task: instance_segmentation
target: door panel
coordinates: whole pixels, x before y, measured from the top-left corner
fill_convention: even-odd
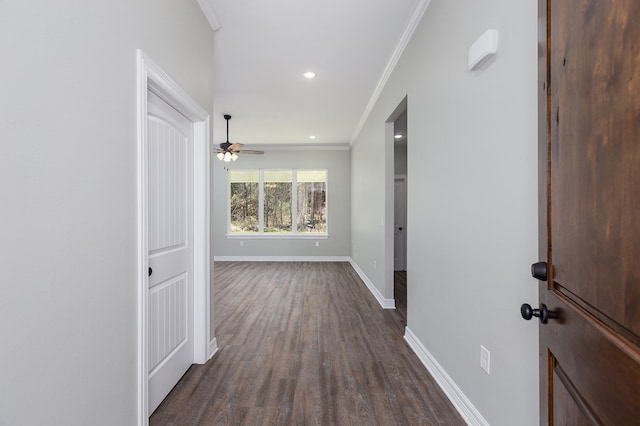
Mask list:
[[[552,221],[555,281],[572,295],[593,306],[605,315],[640,336],[640,270],[632,253],[640,253],[640,223],[637,219],[640,199],[636,195],[640,187],[640,128],[637,123],[640,118],[640,70],[638,58],[640,51],[640,26],[636,20],[640,15],[640,3],[636,0],[598,1],[566,0],[551,2],[551,47],[552,173],[551,202],[555,213],[573,220]],[[627,297],[627,303],[619,303],[619,295]]]
[[[540,237],[541,255],[549,265],[549,280],[540,285],[540,301],[556,316],[540,326],[541,424],[579,425],[588,424],[616,425],[637,424],[640,414],[640,270],[637,260],[640,256],[640,114],[640,4],[635,0],[590,1],[586,0],[540,1],[540,121],[540,183],[541,205]]]
[[[150,375],[153,376],[173,351],[177,350],[187,342],[187,323],[186,319],[187,307],[187,276],[183,274],[153,287],[149,292],[149,314],[151,327],[149,331],[149,357]]]
[[[640,419],[640,405],[637,399],[640,394],[640,354],[630,343],[562,294],[552,290],[547,291],[542,301],[558,317],[541,326],[541,341],[547,353],[542,355],[547,357],[545,374],[552,377],[549,384],[549,394],[553,419],[549,424],[573,424],[559,420],[576,411],[580,412],[579,418],[600,419],[597,421],[577,424],[625,425],[631,419]]]
[[[172,124],[158,117],[150,116],[148,120],[149,142],[149,196],[148,200],[149,210],[149,252],[154,254],[178,247],[186,247],[186,209],[187,185],[186,178],[187,148],[188,140]],[[155,102],[164,102],[159,99]]]
[[[554,371],[553,375],[554,393],[557,404],[554,405],[554,409],[553,416],[556,424],[571,426],[577,426],[593,424],[590,419],[584,412],[583,408],[577,403],[577,399],[572,394],[564,385],[563,381],[558,374]]]
[[[148,240],[149,252],[148,259],[150,270],[149,282],[148,319],[149,413],[153,412],[193,362],[193,219],[192,205],[193,201],[192,163],[193,149],[193,124],[155,95],[149,91],[148,142]]]

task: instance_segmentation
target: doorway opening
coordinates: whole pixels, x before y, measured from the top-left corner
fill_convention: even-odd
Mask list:
[[[150,291],[150,286],[158,276],[164,266],[173,262],[164,263],[160,266],[154,264],[151,253],[155,245],[150,242],[153,238],[150,228],[153,197],[149,195],[149,186],[153,180],[150,174],[154,163],[150,160],[152,128],[150,110],[154,108],[152,97],[157,97],[159,101],[164,102],[173,115],[181,115],[191,132],[192,148],[187,155],[192,159],[189,172],[181,177],[191,182],[189,199],[190,223],[187,232],[190,236],[190,252],[186,259],[192,279],[189,289],[193,303],[188,319],[192,326],[188,328],[180,326],[174,329],[187,330],[189,339],[182,339],[176,347],[180,348],[183,341],[190,345],[188,358],[193,363],[203,364],[211,357],[209,322],[210,324],[209,287],[210,279],[209,246],[209,174],[210,165],[209,124],[210,118],[208,112],[201,107],[185,92],[156,64],[138,49],[137,114],[138,135],[137,140],[138,166],[137,186],[138,198],[137,229],[138,250],[137,257],[138,332],[137,381],[137,425],[147,426],[150,412],[150,358],[155,357],[149,345],[153,335],[151,316],[154,312],[154,291]],[[187,306],[179,299],[176,305]],[[167,194],[162,190],[157,190],[157,194]],[[166,283],[173,283],[170,278]],[[181,139],[175,138],[172,143]]]
[[[407,207],[407,193],[406,189],[407,181],[407,112],[406,109],[394,123],[394,297],[396,304],[396,308],[403,318],[405,327],[407,316],[407,265],[406,261],[407,243],[406,223]]]
[[[393,172],[389,174],[393,179],[393,196],[388,199],[392,203],[393,221],[393,293],[396,309],[402,319],[403,325],[407,326],[407,226],[407,170],[408,122],[407,99],[406,96],[386,122],[393,126],[393,132],[388,142],[393,153]]]

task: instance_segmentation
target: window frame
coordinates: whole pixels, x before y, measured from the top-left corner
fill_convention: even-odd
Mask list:
[[[329,196],[329,170],[326,168],[306,168],[302,169],[292,168],[259,168],[235,169],[228,169],[227,177],[226,192],[227,215],[226,222],[226,237],[229,239],[329,239]],[[309,232],[299,233],[297,227],[298,192],[297,187],[298,182],[297,177],[299,171],[321,171],[325,173],[325,197],[324,204],[326,212],[325,216],[326,232]],[[253,172],[258,171],[258,232],[252,233],[231,232],[231,173],[235,171],[242,172]],[[264,232],[264,171],[269,172],[291,172],[292,177],[291,184],[291,232]]]

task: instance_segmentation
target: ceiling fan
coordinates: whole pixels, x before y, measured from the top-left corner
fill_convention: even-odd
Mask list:
[[[264,154],[264,151],[252,150],[241,150],[243,144],[239,143],[229,143],[229,120],[231,119],[231,115],[225,113],[224,117],[226,121],[227,138],[226,141],[220,144],[217,150],[217,157],[221,160],[228,162],[237,160],[239,158],[238,153],[247,154]]]

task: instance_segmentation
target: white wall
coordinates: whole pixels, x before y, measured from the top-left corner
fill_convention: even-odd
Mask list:
[[[352,149],[352,255],[381,293],[389,288],[384,270],[372,268],[372,261],[383,262],[386,227],[382,226],[380,215],[386,215],[385,194],[371,189],[385,186],[385,135],[384,123],[407,94],[408,98],[408,246],[408,327],[490,425],[538,425],[538,359],[537,324],[520,319],[519,308],[522,302],[537,302],[537,284],[529,275],[530,264],[537,260],[537,76],[537,2],[504,0],[432,0],[423,18]],[[467,50],[476,39],[488,28],[497,28],[501,37],[498,57],[476,73],[469,73],[466,67]],[[479,348],[481,344],[491,351],[491,375],[486,375],[479,367]]]
[[[278,257],[282,258],[303,257],[348,257],[350,244],[350,151],[345,149],[333,150],[271,150],[267,149],[264,155],[241,155],[237,162],[225,163],[214,157],[212,161],[213,179],[213,221],[212,234],[214,258],[230,257],[234,258],[255,257]],[[229,169],[294,169],[328,169],[328,177],[327,203],[328,209],[328,239],[259,239],[245,238],[239,239],[226,237],[228,212],[227,191],[228,179],[225,167]],[[315,246],[315,241],[319,241],[319,247]]]
[[[142,49],[207,110],[212,110],[212,31],[195,1],[139,0],[29,2],[0,0],[0,49],[2,53],[0,111],[0,194],[2,202],[0,227],[2,279],[0,287],[0,334],[2,341],[0,356],[0,425],[131,425],[136,423],[136,324],[136,48]]]
[[[407,175],[407,143],[408,139],[407,130],[407,114],[405,110],[394,122],[394,135],[399,133],[405,136],[399,140],[394,140],[393,146],[394,164],[394,175]]]

